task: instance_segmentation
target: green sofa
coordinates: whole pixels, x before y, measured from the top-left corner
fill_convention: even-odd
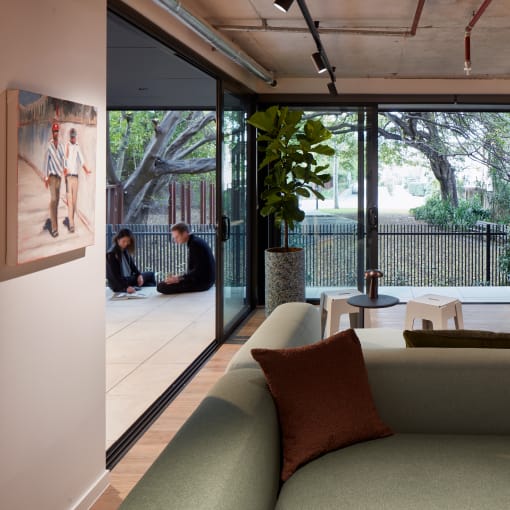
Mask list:
[[[226,373],[210,392],[123,503],[122,510],[329,510],[432,510],[510,509],[510,351],[495,349],[373,348],[374,334],[370,338],[371,347],[363,351],[375,402],[382,419],[396,432],[394,436],[358,444],[326,454],[302,467],[284,484],[280,485],[280,435],[275,407],[261,371],[248,353],[252,347],[280,347],[310,343],[320,338],[320,318],[316,308],[301,302],[278,307],[231,361]]]

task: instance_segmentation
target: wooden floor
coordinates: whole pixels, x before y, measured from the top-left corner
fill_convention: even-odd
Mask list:
[[[227,364],[243,343],[265,319],[264,311],[258,308],[233,336],[229,342],[223,345],[185,389],[170,405],[161,416],[114,469],[110,476],[111,485],[91,510],[116,510],[132,488],[154,461],[167,444],[215,383],[223,374]],[[463,307],[465,328],[510,332],[510,304],[471,305],[466,303]],[[376,310],[372,317],[372,327],[403,328],[405,313],[405,305],[398,305],[391,308]]]
[[[113,470],[110,475],[110,486],[92,508],[92,510],[116,510],[132,488],[143,475],[186,420],[192,413],[210,389],[223,374],[230,360],[244,342],[255,330],[265,318],[263,310],[257,310],[232,336],[228,343],[222,346],[199,373],[170,405],[166,410]]]

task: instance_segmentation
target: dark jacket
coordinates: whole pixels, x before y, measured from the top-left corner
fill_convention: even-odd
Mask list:
[[[109,287],[115,292],[125,292],[128,287],[133,285],[140,273],[132,257],[126,250],[122,250],[116,243],[106,254],[106,275]],[[122,272],[122,257],[124,257],[131,271],[131,275],[128,277],[124,276]]]
[[[188,269],[186,273],[180,277],[180,281],[196,286],[208,288],[214,284],[215,280],[215,260],[209,245],[202,239],[191,233],[187,242],[188,254]]]

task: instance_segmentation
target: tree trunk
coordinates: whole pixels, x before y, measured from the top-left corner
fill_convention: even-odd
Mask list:
[[[138,194],[135,200],[131,202],[125,214],[124,222],[128,224],[146,224],[148,220],[150,209],[153,203],[153,199],[159,181],[153,180],[146,184],[141,193]]]
[[[106,155],[106,160],[107,182],[109,184],[120,184],[120,181],[117,175],[113,164],[113,160],[110,147],[109,132],[109,119],[107,114],[107,127],[106,134],[107,132]]]
[[[121,180],[124,166],[125,157],[128,146],[131,133],[131,123],[133,119],[132,114],[125,114],[124,118],[127,124],[126,129],[122,137],[119,148],[119,152],[116,163],[116,174]]]
[[[189,125],[171,144],[172,149],[169,151],[168,145],[177,127],[182,120],[182,111],[171,111],[166,114],[161,122],[155,125],[155,134],[146,149],[142,160],[133,173],[124,184],[125,202],[128,211],[125,218],[137,219],[145,217],[148,202],[157,187],[157,183],[162,177],[172,174],[188,174],[209,172],[215,170],[215,158],[193,158],[180,160],[172,158],[165,160],[165,154],[186,154],[186,144],[196,133],[201,131],[207,123],[214,121],[214,115],[201,115],[195,114],[188,119]],[[151,182],[156,183],[148,187]],[[202,144],[197,142],[196,147]],[[145,197],[148,192],[149,196]]]
[[[141,162],[133,173],[124,184],[125,202],[128,206],[128,211],[134,204],[137,196],[154,177],[153,170],[155,160],[160,157],[165,150],[169,140],[173,134],[176,127],[181,117],[181,112],[172,111],[167,113],[157,128],[155,134],[147,147]]]
[[[439,182],[442,200],[450,202],[454,207],[458,207],[458,196],[455,175],[455,170],[446,156],[439,155],[436,153],[427,154],[427,159],[429,159],[434,175]]]

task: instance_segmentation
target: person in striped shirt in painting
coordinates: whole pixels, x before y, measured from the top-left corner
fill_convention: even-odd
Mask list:
[[[78,189],[78,179],[80,170],[83,168],[86,174],[92,173],[86,166],[84,157],[80,148],[76,140],[77,132],[74,127],[70,131],[70,140],[66,143],[65,150],[65,166],[64,171],[68,210],[68,215],[64,220],[64,225],[67,226],[70,233],[75,233],[75,224],[74,219],[76,210]]]
[[[48,144],[45,162],[44,175],[44,180],[46,188],[50,190],[50,200],[49,209],[50,217],[46,221],[44,228],[47,229],[52,237],[58,237],[58,207],[60,196],[60,191],[61,181],[64,170],[65,161],[64,146],[59,141],[59,135],[60,127],[58,123],[52,123],[52,138]]]

